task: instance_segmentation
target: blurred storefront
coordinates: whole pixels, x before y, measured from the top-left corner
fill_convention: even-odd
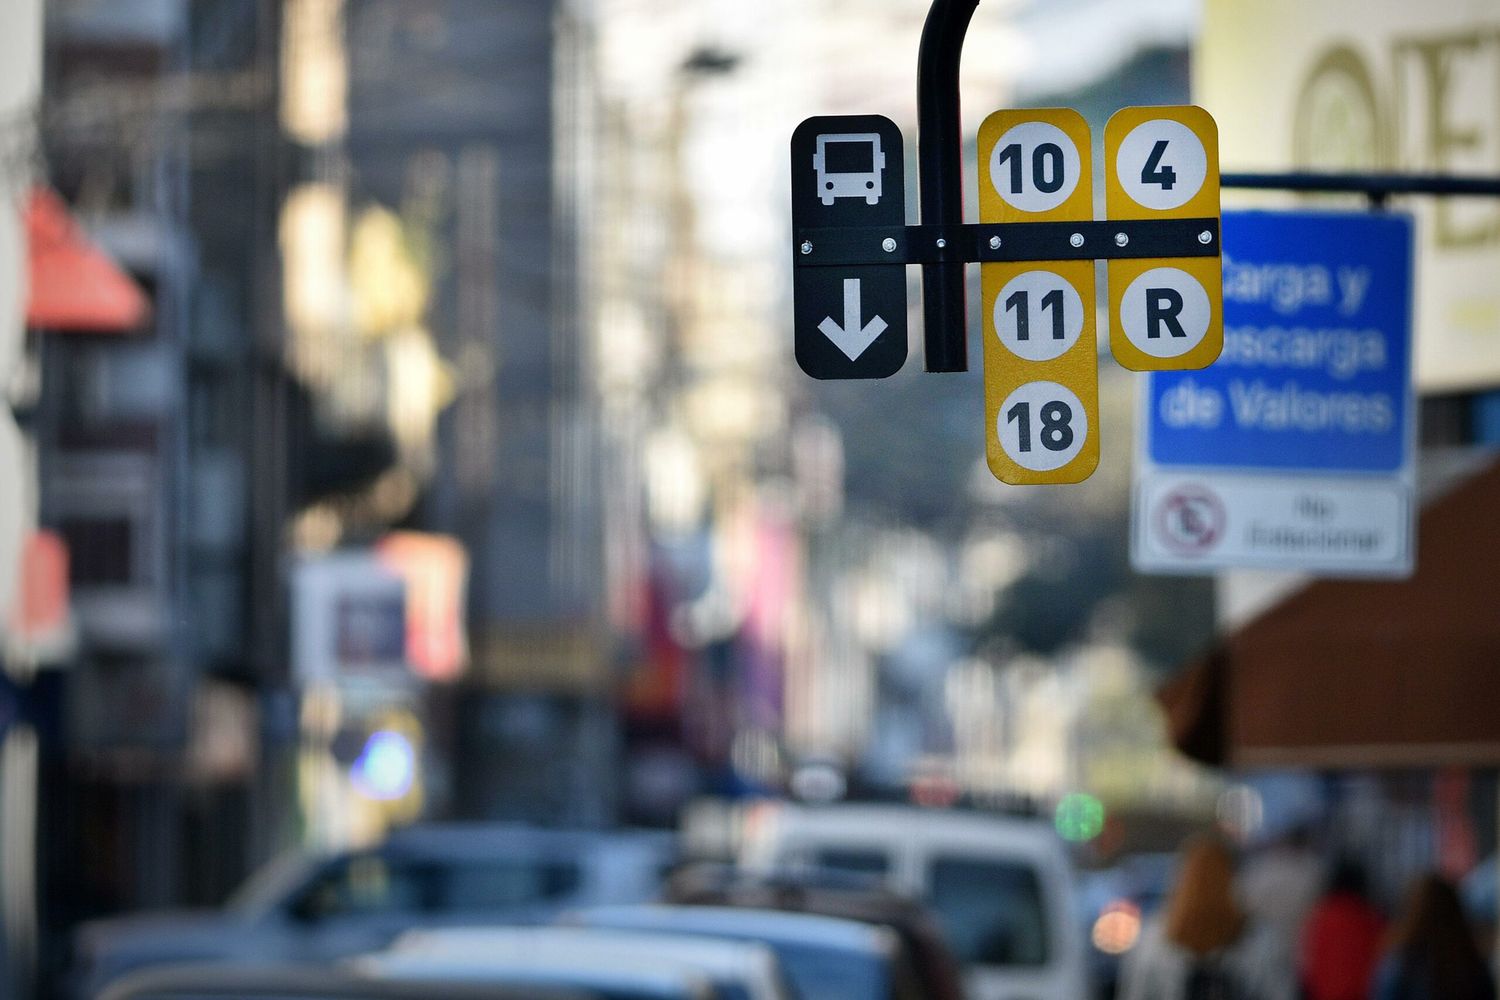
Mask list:
[[[1483,706],[1493,699],[1492,669],[1500,644],[1486,514],[1495,502],[1496,479],[1490,456],[1471,447],[1500,443],[1485,415],[1493,412],[1500,382],[1500,305],[1492,275],[1500,264],[1500,199],[1409,197],[1378,206],[1412,213],[1417,223],[1414,334],[1415,382],[1422,401],[1420,484],[1430,501],[1421,512],[1416,575],[1405,582],[1315,581],[1296,574],[1228,573],[1218,580],[1221,638],[1162,691],[1173,740],[1189,757],[1244,773],[1283,768],[1316,775],[1319,822],[1337,844],[1363,855],[1394,892],[1395,882],[1426,866],[1459,876],[1494,843],[1497,731]],[[1500,170],[1500,22],[1491,3],[1445,0],[1416,7],[1395,2],[1265,3],[1246,5],[1209,0],[1194,65],[1195,97],[1219,122],[1225,170],[1380,172],[1491,175]],[[1308,202],[1351,208],[1370,207],[1347,198],[1239,193],[1228,197],[1248,205]]]
[[[1262,767],[1303,766],[1330,770],[1500,766],[1500,720],[1489,708],[1499,695],[1500,623],[1493,602],[1500,589],[1500,558],[1491,515],[1500,499],[1500,465],[1489,463],[1422,510],[1419,523],[1420,562],[1413,578],[1399,582],[1319,581],[1310,584],[1230,634],[1163,690],[1175,742],[1187,754],[1215,766]]]
[[[1365,857],[1393,898],[1411,872],[1434,866],[1456,878],[1466,874],[1496,843],[1496,769],[1500,767],[1500,722],[1490,708],[1500,694],[1500,620],[1493,605],[1500,590],[1500,542],[1491,525],[1500,500],[1500,466],[1490,456],[1422,511],[1419,523],[1420,558],[1415,576],[1402,582],[1321,581],[1310,583],[1227,635],[1160,691],[1172,739],[1183,753],[1204,763],[1249,774],[1268,769],[1291,769],[1323,775],[1312,820],[1325,826],[1336,846]]]
[[[300,704],[298,779],[304,845],[323,848],[375,842],[393,826],[411,822],[425,812],[436,781],[441,792],[442,761],[429,751],[431,720],[424,678],[434,665],[456,674],[464,662],[455,657],[450,638],[462,628],[463,562],[424,560],[422,553],[452,553],[452,540],[408,534],[394,536],[402,558],[391,559],[391,546],[347,550],[303,558],[292,572],[292,658]],[[450,637],[446,659],[434,659],[434,636]]]

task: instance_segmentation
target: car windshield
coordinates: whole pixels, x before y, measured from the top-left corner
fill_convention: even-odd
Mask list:
[[[307,881],[317,862],[310,856],[301,852],[290,852],[279,856],[259,869],[236,890],[226,903],[228,909],[246,916],[255,916],[274,908],[282,903]]]
[[[1046,916],[1035,870],[1025,864],[957,857],[938,857],[931,867],[931,903],[958,958],[967,964],[1037,966],[1049,961]]]
[[[385,912],[454,912],[495,910],[542,903],[562,897],[576,889],[582,876],[577,862],[514,858],[452,861],[444,859],[397,859],[361,854],[330,866],[295,899],[292,906],[303,915],[316,918],[350,914]]]
[[[775,944],[773,949],[782,963],[787,978],[798,996],[804,1000],[815,1000],[826,997],[837,997],[843,1000],[887,1000],[889,993],[888,979],[882,962],[875,956],[793,944]]]

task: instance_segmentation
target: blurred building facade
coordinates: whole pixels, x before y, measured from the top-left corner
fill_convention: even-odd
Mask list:
[[[35,167],[35,114],[41,88],[41,0],[22,0],[0,9],[0,992],[14,996],[29,986],[29,970],[36,940],[34,873],[35,834],[32,824],[37,774],[35,734],[22,723],[20,693],[29,664],[14,662],[20,643],[13,609],[26,585],[22,578],[28,550],[36,536],[34,448],[26,429],[27,413],[36,393],[28,377],[34,369],[25,335],[27,251],[25,213]]]
[[[82,917],[126,906],[216,901],[275,840],[289,819],[277,801],[287,794],[263,727],[286,696],[279,515],[288,464],[285,380],[280,362],[274,224],[283,149],[276,120],[278,23],[273,5],[253,2],[139,3],[55,3],[47,6],[45,100],[41,114],[45,181],[73,206],[90,236],[147,292],[151,304],[145,322],[39,335],[40,379],[35,418],[40,470],[39,521],[65,545],[76,654],[37,675],[32,701],[43,736],[37,895],[51,948],[42,955],[42,972],[55,972],[66,957],[59,931]]]
[[[41,885],[52,972],[65,960],[62,931],[86,916],[137,906],[219,902],[253,865],[286,846],[377,835],[384,824],[430,814],[600,824],[614,816],[615,754],[611,645],[605,625],[598,409],[589,379],[578,216],[591,92],[588,19],[571,4],[306,0],[60,0],[47,6],[44,174],[95,239],[150,295],[150,320],[136,328],[40,338],[35,428],[40,462],[40,522],[66,544],[77,654],[46,672],[35,699],[44,732]],[[392,798],[357,781],[360,744],[380,727],[399,732],[418,751],[417,787]],[[378,593],[359,581],[374,575],[392,584]]]

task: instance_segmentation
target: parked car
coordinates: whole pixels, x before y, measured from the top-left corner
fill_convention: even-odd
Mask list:
[[[109,981],[128,971],[159,964],[200,960],[321,961],[379,950],[407,929],[492,922],[541,923],[578,906],[637,901],[653,897],[674,857],[675,842],[670,835],[644,832],[563,831],[508,825],[454,824],[408,828],[375,847],[323,856],[292,856],[276,861],[255,877],[221,910],[132,915],[84,924],[75,939],[74,978],[80,996],[92,997]]]
[[[792,996],[775,955],[763,944],[678,935],[575,927],[541,928],[470,928],[415,932],[403,936],[389,952],[372,960],[383,971],[418,966],[418,970],[444,979],[481,981],[514,968],[519,961],[530,965],[552,956],[565,965],[583,956],[605,965],[614,958],[630,963],[645,957],[655,962],[685,966],[705,975],[724,1000],[789,1000]]]
[[[375,979],[438,981],[450,984],[495,984],[583,989],[609,1000],[736,1000],[744,995],[720,989],[702,963],[672,958],[659,948],[624,954],[614,949],[595,949],[575,938],[564,942],[537,928],[521,947],[502,946],[490,955],[456,954],[440,949],[429,952],[420,947],[399,948],[350,960],[360,973]],[[444,991],[438,990],[432,1000],[441,1000]]]
[[[784,872],[753,874],[723,864],[697,864],[680,869],[666,882],[663,901],[680,905],[721,906],[770,909],[848,919],[889,929],[897,938],[903,961],[913,970],[921,998],[928,1000],[963,1000],[962,972],[929,910],[922,904],[880,888],[870,877],[836,873]]]
[[[774,952],[797,994],[805,1000],[836,996],[842,1000],[908,1000],[915,996],[912,971],[903,965],[893,933],[847,920],[774,911],[715,907],[649,905],[593,908],[570,915],[569,919],[580,926],[690,935],[764,943]]]
[[[790,868],[849,872],[878,879],[895,892],[923,902],[934,912],[951,948],[967,969],[966,986],[974,1000],[1076,1000],[1087,992],[1083,939],[1073,914],[1073,873],[1065,848],[1050,825],[1034,818],[889,805],[850,804],[815,807],[786,805],[765,816],[747,840],[742,860],[748,870],[768,872]]]
[[[439,983],[414,980],[374,980],[351,970],[312,966],[250,966],[228,963],[157,967],[127,975],[105,991],[101,1000],[434,1000],[435,996],[448,1000],[602,1000],[598,993],[535,985],[515,986]]]

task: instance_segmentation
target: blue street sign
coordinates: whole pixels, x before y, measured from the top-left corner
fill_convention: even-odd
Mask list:
[[[1154,372],[1149,377],[1146,455],[1156,466],[1345,473],[1395,473],[1408,466],[1413,457],[1415,417],[1411,391],[1412,223],[1409,217],[1390,214],[1348,214],[1313,212],[1225,212],[1222,220],[1224,349],[1217,362],[1204,371]]]

